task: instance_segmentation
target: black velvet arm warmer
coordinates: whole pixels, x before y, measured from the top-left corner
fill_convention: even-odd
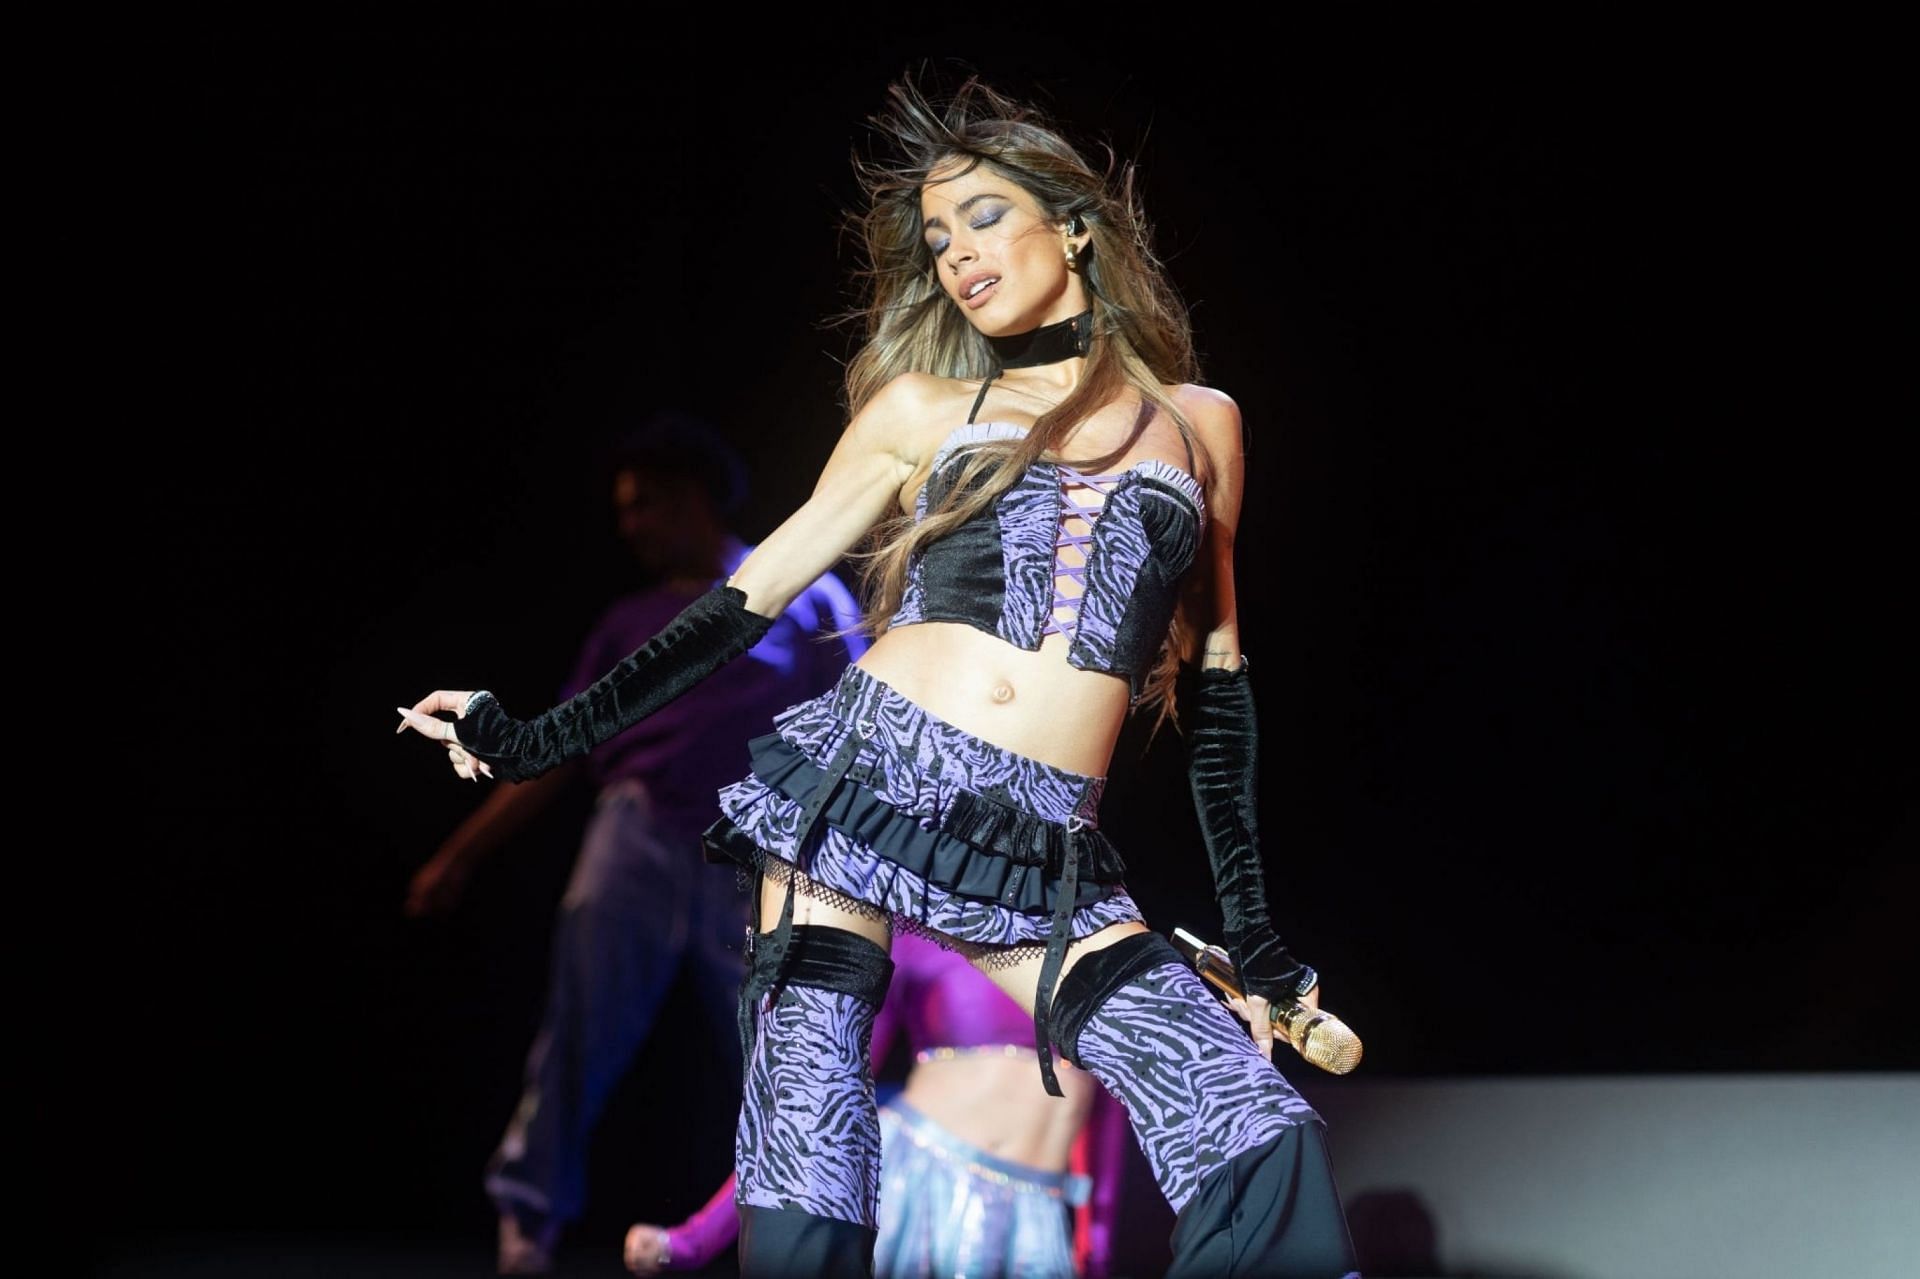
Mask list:
[[[1258,751],[1255,705],[1244,656],[1238,670],[1183,668],[1183,688],[1179,702],[1187,722],[1191,786],[1223,918],[1225,947],[1237,968],[1243,989],[1271,1000],[1303,994],[1313,984],[1313,970],[1292,957],[1277,937],[1269,920],[1258,834],[1256,792]]]
[[[746,610],[744,591],[722,584],[694,601],[660,632],[573,698],[527,722],[509,717],[489,692],[475,693],[454,730],[460,742],[489,765],[500,780],[519,781],[535,777],[588,751],[670,703],[723,665],[746,652],[772,628],[773,620]]]

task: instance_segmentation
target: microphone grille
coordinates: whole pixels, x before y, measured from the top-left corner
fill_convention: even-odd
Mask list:
[[[1303,1029],[1296,1043],[1297,1050],[1309,1062],[1331,1073],[1344,1075],[1356,1068],[1362,1059],[1363,1047],[1361,1040],[1346,1024],[1330,1014],[1320,1013],[1314,1016]]]

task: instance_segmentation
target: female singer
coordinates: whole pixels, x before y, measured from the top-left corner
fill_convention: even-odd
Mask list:
[[[1354,1262],[1317,1115],[1272,1065],[1269,1000],[1317,1001],[1317,974],[1286,951],[1267,917],[1254,806],[1256,724],[1235,604],[1233,537],[1245,495],[1240,413],[1227,394],[1197,385],[1188,319],[1152,254],[1127,167],[1110,183],[1032,111],[970,80],[943,109],[901,84],[876,122],[895,153],[862,162],[867,339],[846,373],[851,417],[809,498],[721,584],[591,688],[530,721],[514,720],[487,691],[438,690],[401,714],[407,726],[444,743],[459,776],[532,777],[642,718],[747,649],[795,594],[868,538],[870,648],[829,693],[787,709],[751,747],[751,773],[723,791],[708,848],[757,872],[760,916],[740,1008],[749,1072],[735,1146],[743,1274],[867,1273],[874,1245],[882,1145],[866,1052],[874,1016],[889,983],[891,930],[906,927],[963,953],[1033,1016],[1042,1083],[1057,1095],[1052,1049],[1090,1073],[1122,1104],[1177,1219],[1170,1275],[1346,1275]],[[1197,807],[1252,1039],[1140,916],[1098,817],[1103,777],[1128,712],[1173,706],[1177,676]]]

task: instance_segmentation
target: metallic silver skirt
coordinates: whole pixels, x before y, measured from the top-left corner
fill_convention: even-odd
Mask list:
[[[879,1109],[884,1151],[875,1268],[877,1279],[980,1279],[1000,1276],[1039,1279],[1074,1275],[1072,1208],[1088,1198],[1089,1179],[1071,1173],[1050,1173],[989,1154],[960,1140],[897,1098]]]

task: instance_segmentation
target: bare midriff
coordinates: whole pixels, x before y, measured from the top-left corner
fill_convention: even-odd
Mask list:
[[[992,1155],[1056,1173],[1067,1169],[1075,1137],[1085,1119],[1099,1084],[1089,1076],[1062,1064],[1058,1072],[1066,1103],[1043,1092],[1030,1049],[1015,1057],[970,1055],[954,1060],[917,1062],[901,1095],[907,1104],[963,1141]]]
[[[1104,776],[1129,705],[1129,686],[1124,677],[1073,667],[1065,660],[1070,640],[1060,633],[1046,636],[1037,652],[1025,650],[964,623],[921,622],[892,629],[879,637],[856,664],[938,718],[1003,749],[1082,775]]]

